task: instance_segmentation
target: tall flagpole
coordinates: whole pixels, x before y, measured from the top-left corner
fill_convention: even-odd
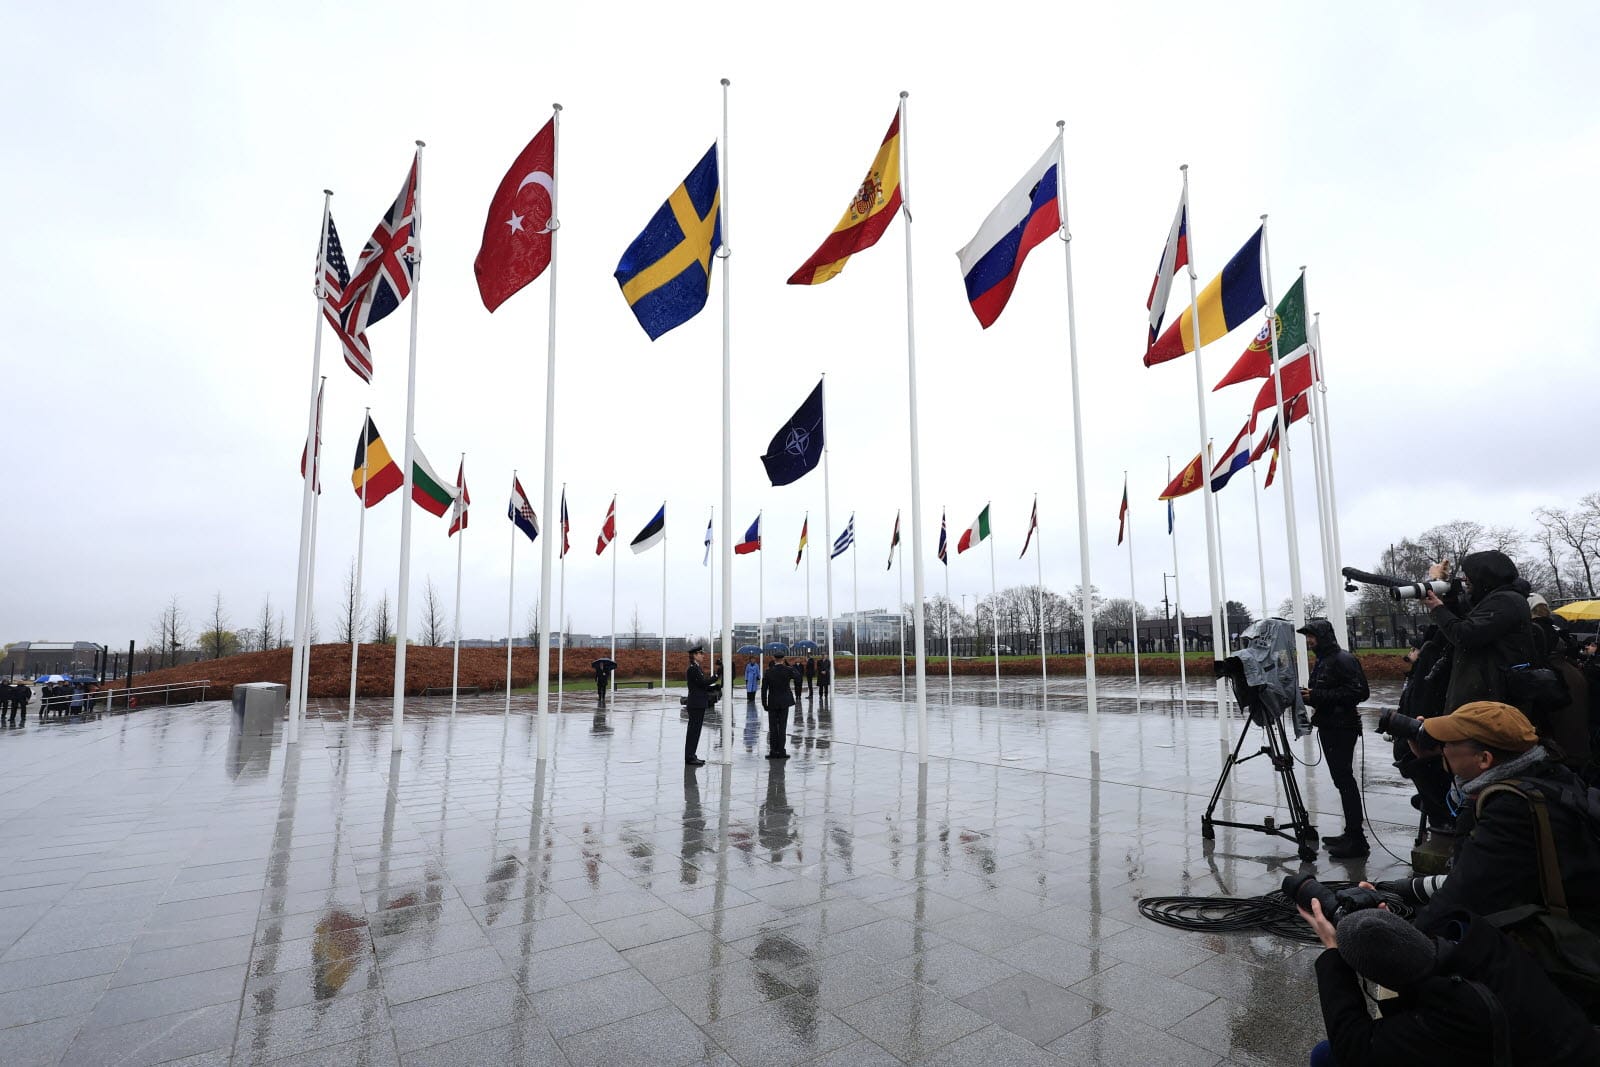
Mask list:
[[[662,542],[663,558],[662,577],[661,647],[661,684],[663,705],[666,706],[667,652],[667,554],[664,518],[663,513]]]
[[[824,437],[823,453],[825,521],[825,581],[826,643],[830,662],[836,666],[834,635],[833,588],[832,577],[833,541],[831,529],[831,495],[829,457],[830,443],[827,432],[827,409],[825,384],[826,372],[822,373],[822,381],[824,398],[822,422]],[[808,555],[808,601],[809,597],[809,559]]]
[[[1041,676],[1042,686],[1048,687],[1046,630],[1045,623],[1044,588],[1042,573],[1042,531],[1035,522],[1034,534],[1036,539],[1036,567],[1038,587],[1038,605],[1040,636]],[[1035,494],[1033,514],[1036,520],[1037,512],[1037,494]]]
[[[757,549],[758,561],[758,638],[757,642],[758,688],[764,679],[764,618],[764,544]],[[762,513],[758,511],[757,527],[758,541],[765,537],[762,522]],[[729,690],[725,684],[725,692]]]
[[[1130,587],[1130,621],[1131,639],[1134,663],[1136,696],[1141,686],[1138,638],[1138,605],[1134,556],[1133,527],[1130,514],[1127,522],[1126,533],[1128,544],[1128,552]],[[1125,468],[1125,500],[1127,497],[1127,472]]]
[[[352,629],[351,676],[348,721],[353,725],[357,685],[361,622],[364,614],[363,605],[364,532],[368,498],[367,491],[370,460],[366,435],[367,422],[370,418],[370,406],[364,409],[364,420],[362,430],[362,470],[361,511],[358,523],[358,543],[354,591],[354,603],[355,617]]]
[[[458,556],[457,561],[454,617],[455,621],[453,649],[451,700],[451,715],[456,714],[459,688],[459,660],[461,633],[460,606],[461,602],[461,583],[463,548],[465,533],[465,527],[457,531]],[[460,468],[463,472],[464,484],[464,451],[460,459]],[[458,492],[462,491],[462,487],[458,486]]]
[[[506,650],[506,679],[504,715],[508,720],[511,709],[513,632],[515,567],[515,554],[517,527],[514,521],[510,533],[510,552],[508,572],[507,640]],[[517,486],[517,471],[513,470],[513,486]]]
[[[612,542],[607,546],[612,550],[613,560],[611,590],[610,643],[610,659],[614,665],[616,661],[616,584],[618,547],[615,542],[617,538],[613,535]],[[608,676],[608,681],[606,698],[608,707],[612,704],[614,697],[616,668],[613,667]],[[612,506],[613,529],[615,530],[615,493]]]
[[[805,595],[807,639],[814,641],[814,628],[812,619],[811,596],[811,559],[809,545],[809,536],[804,550],[805,566]],[[807,511],[802,528],[808,532],[809,513]],[[832,647],[830,643],[827,649],[831,667]],[[826,446],[823,453],[826,461]]]
[[[1294,489],[1292,451],[1290,447],[1285,399],[1283,393],[1277,330],[1270,330],[1272,368],[1284,478],[1284,500],[1291,586],[1292,619],[1296,632],[1297,662],[1301,686],[1305,686],[1310,678],[1304,636],[1298,632],[1305,624],[1303,593],[1299,556],[1299,544]],[[1266,231],[1267,215],[1261,215],[1262,228],[1262,269],[1268,315],[1273,314],[1275,303],[1272,285],[1268,236]],[[1219,680],[1219,702],[1221,693]]]
[[[1268,602],[1264,563],[1264,556],[1259,507],[1259,491],[1253,462],[1248,466],[1252,485],[1252,502],[1258,563],[1258,577],[1260,596],[1261,617],[1264,619],[1270,617]]]
[[[301,522],[297,556],[296,599],[291,671],[285,738],[286,744],[298,744],[299,720],[302,711],[299,701],[300,680],[304,667],[301,657],[301,643],[304,629],[307,594],[307,569],[313,499],[314,465],[308,460],[303,477]],[[324,313],[327,237],[331,207],[331,190],[324,189],[324,205],[314,288],[315,310],[313,357],[309,387],[306,445],[308,458],[314,445],[320,372],[320,353]]]
[[[1334,591],[1337,586],[1342,586],[1330,526],[1331,507],[1328,502],[1321,407],[1316,389],[1317,354],[1311,343],[1312,333],[1308,324],[1305,330],[1308,358],[1312,360],[1313,372],[1311,387],[1306,394],[1308,407],[1307,418],[1311,433],[1319,544],[1326,604],[1325,612],[1339,642],[1343,645],[1348,644],[1346,619],[1341,611],[1336,611],[1337,599]],[[1300,268],[1300,280],[1304,300],[1306,268],[1303,264]],[[1286,401],[1286,407],[1292,407],[1292,398]]]
[[[990,537],[991,575],[991,624],[996,686],[1000,683],[999,618],[994,544],[995,538],[991,531]],[[987,501],[985,511],[990,505]]]
[[[1200,453],[1203,458],[1207,455],[1206,445],[1209,439],[1205,401],[1205,389],[1202,360],[1201,326],[1197,298],[1197,285],[1192,218],[1192,214],[1188,219],[1187,243],[1188,253],[1187,273],[1190,292],[1190,312],[1193,335],[1193,347]],[[1211,625],[1214,652],[1226,648],[1219,616],[1218,548],[1214,512],[1214,493],[1208,468],[1202,471],[1205,500],[1205,522],[1207,542],[1207,567],[1211,601]],[[1225,681],[1219,677],[1215,683],[1217,704],[1219,711],[1219,730],[1225,743],[1229,730],[1226,719],[1221,713],[1226,701]],[[1184,203],[1188,205],[1188,164],[1180,166],[1184,185]],[[1272,307],[1269,299],[1269,316]]]
[[[729,191],[728,78],[722,80],[723,122],[719,173],[722,246],[717,252],[722,260],[722,475],[721,493],[723,517],[721,529],[722,603],[722,648],[723,670],[728,673],[733,662],[733,582],[731,418],[731,352],[730,275],[731,253],[729,218]],[[731,696],[733,680],[730,676],[725,682],[722,721],[722,744],[725,761],[731,766],[733,760],[732,703]]]
[[[314,599],[316,553],[320,498],[320,492],[313,495],[310,542],[308,546],[305,622],[304,629],[304,645],[298,702],[303,721],[308,702],[311,661],[311,630],[313,619],[312,606]],[[319,460],[310,459],[307,465],[319,469]]]
[[[716,568],[711,564],[709,546],[707,546],[707,553],[704,565],[708,572],[707,600],[708,610],[708,627],[706,636],[711,674],[715,674],[715,666],[718,658],[717,637],[715,629],[715,616]],[[715,521],[715,508],[713,507],[708,518],[708,535]]]
[[[1218,551],[1218,582],[1222,605],[1222,613],[1224,625],[1224,651],[1231,651],[1231,631],[1228,624],[1227,606],[1228,602],[1225,566],[1225,551]],[[1219,549],[1227,543],[1222,530],[1220,508],[1220,498],[1216,500],[1215,520],[1218,533]],[[1208,442],[1206,457],[1206,478],[1210,478],[1214,460],[1214,442]]]
[[[905,224],[908,391],[908,423],[909,427],[913,570],[913,622],[917,703],[918,763],[925,766],[929,758],[926,685],[925,584],[921,514],[920,453],[918,407],[918,385],[915,348],[910,197],[909,192],[909,148],[907,114],[908,92],[900,93],[901,169],[902,214]]]
[[[1316,373],[1313,391],[1322,411],[1323,461],[1327,475],[1327,491],[1329,510],[1329,523],[1332,536],[1335,565],[1334,585],[1329,592],[1330,601],[1336,602],[1337,618],[1347,623],[1344,586],[1342,579],[1342,541],[1339,522],[1329,416],[1326,396],[1327,388],[1320,330],[1320,311],[1313,316],[1313,356],[1316,361]]]
[[[893,550],[900,565],[896,568],[897,582],[897,606],[896,613],[899,624],[899,652],[901,695],[901,702],[905,701],[906,677],[905,639],[904,582],[903,552],[898,542]]]
[[[547,525],[553,513],[554,424],[556,408],[556,329],[559,216],[557,205],[559,190],[559,122],[562,106],[556,102],[552,107],[552,151],[551,218],[548,223],[550,242],[549,285],[543,487],[542,502],[543,512]],[[552,550],[550,538],[546,535],[540,548],[541,558],[539,616],[540,621],[537,706],[538,718],[538,736],[537,759],[543,760],[549,757],[549,733],[548,714],[549,698],[550,610],[552,575]]]
[[[562,483],[562,510],[558,523],[562,546],[560,561],[559,617],[557,622],[562,628],[562,637],[559,647],[558,656],[556,710],[558,717],[562,710],[564,690],[564,656],[568,641],[568,636],[564,606],[565,578],[565,562],[567,538],[565,505],[566,499],[566,484]]]
[[[1087,706],[1091,754],[1098,755],[1099,747],[1092,582],[1081,406],[1081,391],[1079,381],[1071,241],[1065,178],[1064,143],[1065,121],[1058,121],[1058,192],[1061,208],[1061,236],[1064,247],[1068,314],[1069,358],[1072,399],[1077,492],[1080,569]]]
[[[1174,600],[1177,619],[1177,637],[1180,680],[1180,693],[1183,700],[1187,701],[1186,658],[1186,644],[1181,596],[1181,583],[1179,577],[1179,554],[1176,536],[1175,512],[1173,503],[1169,499],[1169,539],[1171,543],[1173,559]],[[1171,483],[1171,457],[1167,456],[1167,481]]]
[[[420,198],[422,141],[418,139],[415,163],[415,181],[413,187],[413,221],[410,255],[412,267],[411,292],[411,320],[408,365],[401,532],[392,723],[392,752],[402,751],[408,624],[411,534],[415,452],[414,437],[416,378],[416,359],[421,266],[420,243]]]
[[[946,639],[947,677],[947,685],[953,693],[953,639],[950,618],[950,595],[948,559],[943,561],[945,592],[945,604],[944,608]],[[919,709],[919,727],[925,725],[925,706]],[[926,759],[925,745],[919,751],[919,757],[924,763]],[[942,520],[947,516],[947,508],[942,505]],[[919,743],[925,740],[925,736],[919,736]],[[948,525],[942,521],[942,527]]]
[[[852,537],[851,551],[852,557],[852,611],[853,615],[852,632],[852,651],[854,678],[854,694],[859,694],[859,632],[861,621],[859,610],[858,585],[858,564],[859,552],[853,529],[853,512],[851,521]]]

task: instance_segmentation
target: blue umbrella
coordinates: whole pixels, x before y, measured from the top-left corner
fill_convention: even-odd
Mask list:
[[[801,651],[818,651],[821,646],[816,642],[809,640],[799,640],[792,645],[793,649]]]
[[[773,641],[764,646],[764,650],[767,654],[776,655],[787,655],[789,650],[785,643]]]
[[[761,648],[752,644],[745,644],[736,649],[736,654],[743,655],[753,655],[761,653]]]

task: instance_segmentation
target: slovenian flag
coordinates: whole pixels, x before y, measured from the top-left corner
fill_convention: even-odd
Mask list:
[[[734,550],[736,554],[747,554],[761,550],[761,541],[760,528],[761,518],[759,514],[757,518],[749,527],[740,542],[735,545]]]
[[[991,536],[989,505],[986,504],[974,524],[961,535],[957,545],[958,555]]]
[[[1250,424],[1247,422],[1241,429],[1227,451],[1212,471],[1212,492],[1220,492],[1229,481],[1234,474],[1248,466],[1251,461],[1252,444]]]
[[[1061,144],[1059,137],[992,211],[971,240],[958,253],[969,303],[983,328],[987,328],[997,320],[1014,289],[1023,261],[1031,249],[1062,228],[1059,195]]]

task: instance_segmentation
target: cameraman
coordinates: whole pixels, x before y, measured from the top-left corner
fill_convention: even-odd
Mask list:
[[[1344,916],[1336,927],[1324,916],[1320,902],[1311,901],[1312,912],[1300,911],[1325,948],[1315,966],[1327,1040],[1312,1051],[1312,1066],[1410,1067],[1533,1064],[1561,1067],[1600,1063],[1600,1039],[1580,1011],[1558,992],[1533,959],[1486,920],[1462,912],[1449,915],[1438,939],[1429,937],[1385,909],[1363,909]],[[1398,994],[1377,1003],[1382,1017],[1370,1017],[1360,979],[1364,977]]]
[[[1455,778],[1449,799],[1457,814],[1457,844],[1448,876],[1382,882],[1378,886],[1422,907],[1415,918],[1416,927],[1428,932],[1447,914],[1463,909],[1483,916],[1544,901],[1539,858],[1539,830],[1529,801],[1511,792],[1484,792],[1498,782],[1544,797],[1559,870],[1573,917],[1582,921],[1600,920],[1600,847],[1581,805],[1587,794],[1583,781],[1539,746],[1533,726],[1519,710],[1502,703],[1482,701],[1465,704],[1449,715],[1427,720],[1422,728],[1431,740],[1442,743],[1443,759]]]
[[[1452,646],[1453,656],[1444,699],[1444,710],[1448,713],[1472,701],[1516,701],[1506,690],[1504,669],[1532,660],[1530,636],[1531,613],[1526,595],[1517,589],[1518,573],[1515,564],[1502,551],[1490,550],[1465,555],[1461,566],[1472,607],[1463,616],[1428,589],[1423,600],[1444,639]],[[1449,561],[1430,567],[1429,579],[1442,578]]]
[[[1371,695],[1360,660],[1340,646],[1330,621],[1315,618],[1299,629],[1316,660],[1306,686],[1299,691],[1303,702],[1315,711],[1310,721],[1317,730],[1331,778],[1340,795],[1344,819],[1344,833],[1323,839],[1331,859],[1365,858],[1371,849],[1364,835],[1362,797],[1353,769],[1353,758],[1362,725],[1356,707]]]

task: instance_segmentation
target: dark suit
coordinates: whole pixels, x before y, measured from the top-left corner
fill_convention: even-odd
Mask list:
[[[808,656],[805,665],[805,675],[808,694],[813,694],[815,689],[816,669],[816,660]]]
[[[788,709],[795,704],[794,690],[798,690],[798,682],[793,680],[794,670],[786,664],[775,664],[765,672],[762,687],[762,704],[768,713],[769,733],[769,755],[783,755],[787,728]]]
[[[823,658],[817,663],[817,681],[821,691],[822,700],[825,705],[829,701],[832,678],[832,665],[830,660]]]
[[[688,722],[685,744],[685,763],[695,760],[705,714],[712,701],[712,687],[720,683],[720,675],[713,675],[708,679],[701,667],[692,661],[687,672],[688,698],[687,702]]]

